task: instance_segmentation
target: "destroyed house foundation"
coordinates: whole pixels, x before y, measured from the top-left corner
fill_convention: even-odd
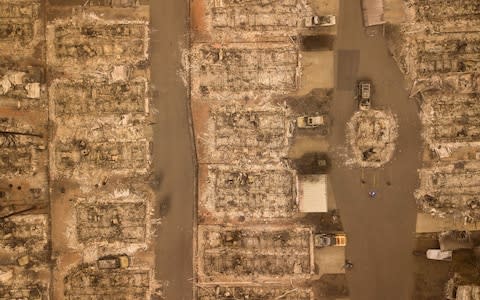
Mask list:
[[[153,279],[151,229],[154,193],[148,183],[151,161],[150,99],[149,40],[149,8],[144,0],[69,1],[43,0],[0,0],[0,145],[0,203],[0,232],[1,256],[10,258],[0,268],[0,299],[150,299],[157,285]],[[111,257],[108,271],[98,262]]]
[[[428,152],[424,157],[424,166],[420,172],[421,185],[416,193],[420,210],[437,216],[458,218],[466,222],[474,222],[479,218],[476,209],[476,179],[478,171],[477,155],[479,143],[478,94],[480,88],[478,54],[478,31],[480,27],[477,1],[442,1],[408,0],[406,9],[407,17],[412,22],[403,24],[400,29],[403,45],[392,49],[407,78],[412,84],[411,96],[420,100],[423,135]]]
[[[256,1],[202,0],[192,2],[192,10],[200,13],[192,15],[192,43],[189,57],[191,82],[190,96],[198,164],[198,184],[196,242],[196,299],[223,299],[227,297],[251,297],[257,299],[272,299],[278,297],[289,299],[313,299],[313,292],[307,287],[288,291],[285,286],[291,279],[306,285],[314,272],[313,228],[295,223],[299,213],[296,201],[296,172],[285,163],[293,131],[294,119],[286,104],[278,100],[298,90],[302,64],[299,45],[294,41],[312,10],[305,1],[291,0]]]

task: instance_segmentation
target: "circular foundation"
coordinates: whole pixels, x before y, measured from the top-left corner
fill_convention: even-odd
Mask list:
[[[364,167],[370,167],[375,168],[380,167],[392,159],[395,148],[395,142],[398,135],[398,126],[395,116],[390,112],[375,110],[364,110],[355,112],[347,125],[347,139],[351,149],[352,158],[348,162]]]

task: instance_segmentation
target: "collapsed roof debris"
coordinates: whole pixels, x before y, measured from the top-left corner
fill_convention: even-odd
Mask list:
[[[207,0],[206,3],[205,16],[206,22],[204,30],[214,35],[218,40],[248,40],[261,39],[261,35],[269,34],[269,36],[274,38],[283,37],[296,34],[299,28],[305,25],[305,17],[312,17],[313,11],[306,0],[260,0],[246,1],[224,0]]]
[[[95,142],[80,140],[81,141],[70,140],[72,141],[56,143],[55,148],[56,155],[55,160],[55,168],[54,172],[60,176],[92,179],[93,175],[98,175],[104,174],[107,175],[115,174],[122,175],[147,174],[150,161],[149,157],[150,149],[150,143],[146,140],[115,142],[111,142],[107,140]],[[97,167],[97,171],[92,171],[92,167]]]
[[[311,228],[303,227],[264,227],[231,227],[209,226],[199,226],[198,234],[199,254],[198,266],[199,270],[199,276],[203,282],[237,282],[250,283],[266,281],[276,281],[281,282],[296,278],[308,278],[313,272],[313,234]]]
[[[218,221],[224,220],[241,221],[256,219],[260,219],[283,218],[291,216],[298,211],[293,196],[295,186],[294,171],[276,167],[256,167],[237,169],[224,165],[209,166],[205,176],[207,185],[203,190],[199,198],[199,216],[207,223],[210,219]]]
[[[2,48],[2,55],[26,56],[33,55],[35,51],[35,46],[42,42],[42,21],[40,17],[41,0],[35,0],[16,1],[8,0],[2,0],[0,3],[0,48]]]
[[[204,44],[195,44],[191,50],[192,96],[216,100],[232,98],[241,99],[245,97],[254,99],[277,94],[283,94],[296,90],[299,74],[299,67],[298,50],[294,43],[233,43],[219,46]]]
[[[100,242],[109,242],[116,241],[126,243],[141,243],[145,241],[146,237],[147,212],[145,203],[139,202],[126,203],[124,202],[102,202],[104,203],[80,204],[76,207],[77,214],[77,233],[79,241],[83,243]]]
[[[65,297],[69,300],[84,300],[101,298],[111,300],[150,299],[152,284],[152,275],[150,270],[146,269],[133,268],[121,269],[99,269],[96,264],[85,264],[77,267],[70,271],[65,278]]]
[[[148,49],[149,45],[148,36],[148,23],[141,21],[106,21],[90,17],[66,20],[57,20],[50,23],[47,27],[47,39],[48,43],[47,47],[48,59],[49,64],[77,69],[81,68],[81,64],[89,64],[93,67],[97,64],[117,64],[122,63],[135,65],[135,64],[148,59]]]
[[[54,81],[49,90],[54,103],[55,111],[57,117],[61,117],[77,115],[86,115],[91,116],[95,114],[99,115],[106,114],[127,114],[131,113],[148,114],[148,81],[144,78],[136,78],[127,82],[121,81],[114,83],[89,81],[87,80],[78,81],[64,80],[58,80]],[[122,79],[127,76],[121,76]]]
[[[280,158],[286,156],[288,149],[288,138],[291,131],[290,122],[287,118],[287,112],[285,108],[266,105],[262,107],[248,108],[243,108],[236,106],[222,106],[210,105],[210,117],[204,121],[206,122],[204,136],[199,142],[204,150],[204,156],[199,159],[205,161],[223,163],[229,163],[233,160],[247,162],[278,162]]]
[[[253,298],[258,299],[314,299],[313,292],[309,289],[314,271],[312,228],[299,224],[303,214],[299,212],[296,201],[296,172],[288,163],[287,157],[294,135],[328,133],[328,101],[331,97],[331,91],[319,89],[301,98],[297,94],[301,72],[300,35],[315,14],[307,0],[201,0],[192,2],[192,33],[193,43],[190,49],[188,65],[191,77],[190,91],[198,164],[198,196],[197,275],[197,299]],[[305,116],[315,116],[326,121],[321,127],[295,130],[295,120]],[[292,284],[292,290],[286,287],[287,283]],[[296,280],[294,286],[289,280]]]

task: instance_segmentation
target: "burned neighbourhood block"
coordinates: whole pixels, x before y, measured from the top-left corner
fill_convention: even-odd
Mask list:
[[[415,192],[420,209],[433,215],[444,217],[460,217],[466,222],[473,222],[480,217],[478,212],[477,185],[479,169],[476,155],[466,154],[475,150],[478,145],[480,134],[477,128],[479,114],[477,94],[480,90],[479,61],[478,57],[479,39],[475,32],[479,25],[478,2],[472,0],[462,1],[439,1],[413,0],[407,2],[407,18],[417,22],[404,24],[400,30],[404,43],[398,46],[396,53],[400,53],[398,61],[405,63],[406,75],[413,84],[411,95],[421,99],[421,117],[423,124],[423,137],[432,154],[424,159],[429,163],[420,171],[421,187]],[[420,27],[419,31],[411,30]],[[447,19],[451,21],[442,22]]]
[[[134,202],[130,203],[122,202],[105,202],[103,203],[80,204],[76,207],[77,217],[77,230],[78,240],[83,243],[100,242],[105,242],[140,243],[144,243],[146,238],[147,208],[145,202]]]
[[[197,98],[215,99],[217,100],[238,97],[246,97],[255,98],[260,95],[283,94],[293,91],[297,88],[299,60],[297,47],[290,43],[235,43],[218,46],[206,44],[197,44],[193,46],[191,55],[192,65],[192,95]]]
[[[54,82],[50,87],[50,94],[54,104],[56,116],[89,115],[122,114],[133,113],[148,114],[148,81],[143,78],[137,78],[131,81],[110,83],[106,82],[59,80]]]
[[[204,226],[199,226],[198,233],[199,256],[198,273],[200,282],[225,282],[229,281],[242,282],[260,281],[264,280],[273,281],[307,278],[313,273],[313,240],[312,229],[303,227],[268,227],[264,226],[236,227]]]
[[[203,218],[207,219],[212,218],[217,221],[228,220],[238,220],[262,218],[266,219],[290,217],[297,212],[297,208],[294,197],[294,189],[295,182],[292,170],[265,167],[261,166],[253,166],[247,169],[242,169],[226,166],[213,166],[208,168],[207,181],[207,187],[204,192],[200,195],[199,204],[199,215]]]
[[[66,300],[89,300],[93,299],[116,300],[123,300],[150,299],[151,277],[151,270],[127,268],[129,269],[98,269],[97,264],[85,264],[79,266],[74,269],[64,278],[65,288],[64,292]]]
[[[148,59],[148,23],[141,21],[102,21],[84,20],[69,21],[61,20],[50,23],[47,29],[48,53],[48,59],[50,64],[55,65],[71,66],[77,68],[94,67],[100,63],[130,63],[134,64]]]
[[[297,288],[293,289],[289,286],[272,286],[268,287],[248,286],[230,286],[219,285],[215,286],[203,286],[198,289],[198,300],[220,300],[232,298],[233,299],[244,299],[267,300],[275,299],[296,300],[313,300],[314,295],[312,291],[308,289]]]

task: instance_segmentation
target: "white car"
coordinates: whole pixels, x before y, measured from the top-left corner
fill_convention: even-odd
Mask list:
[[[305,18],[305,26],[307,27],[326,26],[332,26],[336,24],[336,17],[333,15],[327,15],[323,16],[313,16]]]
[[[326,124],[325,117],[323,116],[303,116],[297,118],[297,127],[300,128],[313,128],[324,125]]]
[[[426,256],[428,259],[435,260],[451,261],[452,259],[452,257],[453,251],[450,250],[446,251],[442,251],[439,249],[428,249],[426,252]]]

